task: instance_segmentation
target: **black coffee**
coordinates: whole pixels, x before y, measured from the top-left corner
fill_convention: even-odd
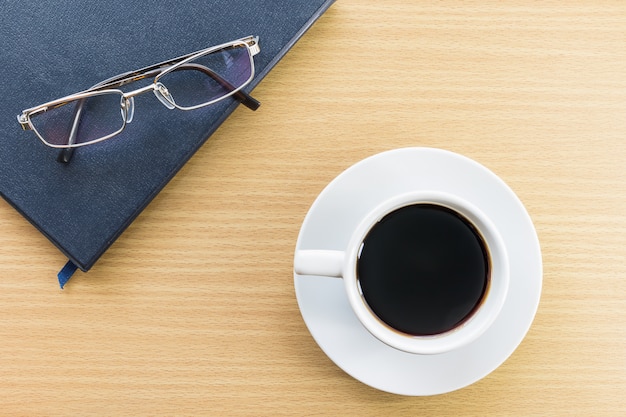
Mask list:
[[[416,204],[401,208],[388,214],[370,230],[364,241],[357,265],[357,275],[364,298],[374,313],[389,326],[401,332],[413,335],[433,335],[448,331],[463,323],[479,306],[489,284],[490,270],[489,255],[481,235],[467,219],[453,210],[434,204]]]

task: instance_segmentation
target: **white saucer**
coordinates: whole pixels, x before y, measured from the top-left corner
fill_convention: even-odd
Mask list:
[[[533,320],[539,303],[542,281],[542,262],[538,238],[528,213],[513,191],[496,175],[475,161],[451,152],[428,148],[405,148],[385,152],[368,158],[354,165],[335,178],[316,199],[305,218],[295,249],[325,249],[344,250],[352,232],[364,215],[389,196],[414,190],[439,190],[455,194],[474,204],[490,217],[502,236],[510,258],[511,272],[509,294],[500,314],[492,326],[474,342],[455,351],[434,355],[417,355],[399,351],[379,341],[364,328],[352,311],[340,278],[319,277],[294,275],[296,297],[306,325],[321,349],[343,370],[358,380],[377,389],[397,394],[419,396],[439,394],[459,389],[475,382],[492,372],[510,356],[523,339]]]

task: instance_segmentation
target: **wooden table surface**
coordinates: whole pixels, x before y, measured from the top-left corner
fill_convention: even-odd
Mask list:
[[[540,415],[623,416],[626,409],[626,3],[619,1],[539,2],[432,2],[339,0],[253,92],[264,105],[255,113],[239,108],[88,273],[77,273],[63,292],[58,289],[55,274],[65,260],[58,250],[3,200],[0,205],[0,415],[336,415],[382,416]],[[293,252],[300,225],[315,197],[334,177],[359,160],[382,151],[407,146],[437,147],[464,154],[490,168],[510,185],[528,209],[541,241],[544,269],[542,298],[534,323],[521,345],[501,367],[479,382],[452,393],[430,397],[404,397],[377,391],[348,376],[321,352],[302,320],[294,293],[292,266]]]

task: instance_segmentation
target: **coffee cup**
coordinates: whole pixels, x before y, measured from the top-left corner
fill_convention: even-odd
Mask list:
[[[352,233],[347,245],[343,250],[300,249],[295,252],[294,271],[300,275],[306,275],[313,279],[332,277],[343,279],[345,291],[351,307],[361,324],[376,338],[395,349],[414,354],[438,354],[454,350],[469,344],[483,334],[497,318],[506,299],[509,286],[509,262],[505,245],[497,229],[485,213],[472,203],[456,195],[434,190],[419,190],[393,196],[385,200],[364,216]]]

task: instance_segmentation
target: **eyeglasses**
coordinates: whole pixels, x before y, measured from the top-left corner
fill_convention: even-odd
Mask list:
[[[50,147],[63,149],[67,152],[59,156],[60,162],[68,162],[74,148],[97,143],[118,135],[134,117],[134,96],[152,91],[160,102],[169,109],[192,110],[210,105],[231,96],[254,111],[261,104],[242,90],[254,77],[254,63],[253,56],[260,52],[258,37],[250,36],[230,42],[208,48],[138,70],[121,74],[103,81],[86,90],[24,110],[17,118],[23,130],[33,130],[42,142]],[[150,77],[155,77],[150,85],[127,92],[115,88]]]

